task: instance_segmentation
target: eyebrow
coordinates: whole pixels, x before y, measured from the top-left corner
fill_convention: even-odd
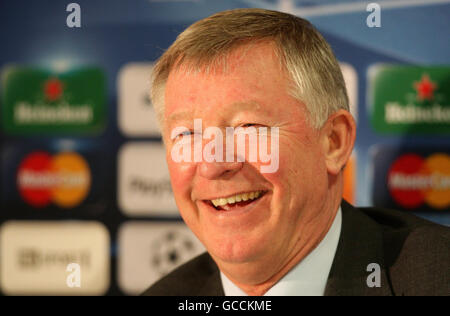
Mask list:
[[[181,111],[183,112],[178,112],[170,114],[167,120],[168,121],[175,121],[184,119],[189,118],[192,114],[192,112],[188,111]]]
[[[258,111],[261,109],[261,105],[255,101],[249,101],[245,102],[235,102],[228,106],[227,106],[225,111],[221,113],[217,114],[222,116],[231,112],[254,111]],[[188,111],[179,111],[181,112],[176,112],[169,115],[167,121],[172,122],[174,121],[192,118],[192,112]]]

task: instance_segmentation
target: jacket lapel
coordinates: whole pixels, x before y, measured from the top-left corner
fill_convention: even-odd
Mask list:
[[[205,277],[203,281],[203,285],[200,287],[196,293],[192,293],[192,295],[199,296],[225,296],[220,276],[220,272],[217,266],[209,254],[206,254],[207,256],[204,269]]]
[[[342,214],[342,223],[341,232],[338,245],[335,256],[328,279],[325,291],[326,296],[388,296],[393,295],[386,270],[383,253],[383,236],[381,228],[378,224],[363,213],[357,210],[345,201],[341,204]],[[373,271],[367,271],[367,266],[371,263],[377,263],[380,267],[380,287],[369,287],[367,284],[367,278]]]

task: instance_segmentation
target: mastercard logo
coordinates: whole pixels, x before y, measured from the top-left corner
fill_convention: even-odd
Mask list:
[[[80,204],[86,197],[89,191],[91,183],[91,175],[89,166],[83,157],[76,153],[72,152],[63,152],[55,155],[51,155],[46,152],[33,152],[25,157],[19,165],[17,176],[17,184],[19,193],[25,202],[35,207],[45,207],[52,203],[63,208],[71,208]]]
[[[425,203],[436,209],[444,209],[450,207],[450,156],[443,153],[437,153],[425,158],[416,154],[406,154],[399,157],[392,165],[388,173],[388,188],[393,199],[400,205],[406,208],[417,208]]]

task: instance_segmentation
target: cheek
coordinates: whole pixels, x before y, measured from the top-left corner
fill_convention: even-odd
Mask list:
[[[310,164],[310,157],[307,156],[310,152],[310,148],[309,148],[300,142],[296,141],[280,140],[279,153],[279,160],[280,172],[278,173],[278,177],[283,179],[279,180],[287,184],[288,185],[292,185],[296,182],[300,181],[304,177],[304,173],[308,171],[308,168]]]
[[[167,163],[170,175],[174,195],[176,199],[186,197],[186,194],[190,193],[192,185],[192,180],[194,176],[196,168],[194,163],[178,163],[173,161],[170,156],[167,157]],[[191,198],[189,195],[187,197]]]
[[[193,203],[191,198],[192,188],[192,184],[195,173],[196,167],[195,163],[177,163],[170,160],[167,160],[171,181],[175,201],[181,216],[185,222],[197,236],[198,229],[197,224],[197,216],[196,207]]]
[[[323,186],[323,178],[326,177],[326,170],[324,167],[324,162],[318,145],[310,145],[297,141],[293,142],[280,140],[279,169],[276,173],[266,175],[267,180],[271,182],[274,186],[274,191],[279,193],[281,199],[287,199],[291,200],[295,196],[300,199],[306,199],[314,193],[318,186]],[[290,203],[300,203],[298,202],[290,201]]]

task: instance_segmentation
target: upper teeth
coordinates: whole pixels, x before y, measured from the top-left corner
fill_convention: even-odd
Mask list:
[[[246,201],[250,199],[251,200],[258,198],[261,194],[263,192],[259,191],[253,191],[255,192],[244,193],[229,197],[225,198],[220,198],[212,200],[211,201],[215,207],[220,206],[222,206],[228,204],[233,204],[237,202]]]

